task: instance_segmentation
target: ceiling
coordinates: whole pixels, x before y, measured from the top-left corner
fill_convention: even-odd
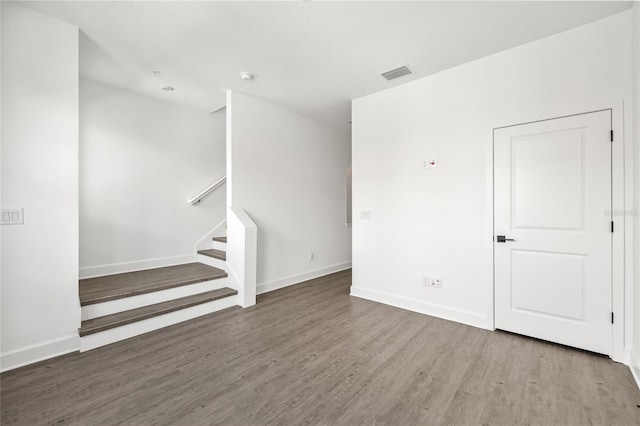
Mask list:
[[[224,106],[226,89],[241,91],[337,127],[348,127],[351,99],[372,93],[513,47],[600,19],[632,7],[630,2],[603,1],[531,2],[490,2],[354,1],[350,2],[188,1],[29,1],[21,3],[80,28],[80,73],[82,77],[124,89],[207,111],[213,111]],[[380,73],[408,64],[416,73],[390,82],[381,77]],[[238,74],[244,71],[255,73],[255,81],[243,81]],[[171,92],[161,91],[162,85],[171,85],[176,89]]]

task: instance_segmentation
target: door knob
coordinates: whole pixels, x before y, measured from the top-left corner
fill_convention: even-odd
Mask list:
[[[503,243],[507,241],[516,241],[513,239],[507,238],[503,235],[498,235],[497,238],[497,242],[501,242]]]

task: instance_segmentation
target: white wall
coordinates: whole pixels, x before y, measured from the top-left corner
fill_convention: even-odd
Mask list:
[[[1,170],[2,160],[2,137],[3,133],[2,128],[2,104],[1,100],[3,91],[2,90],[2,55],[0,52],[0,209],[4,206],[2,199],[2,174]],[[0,371],[2,371],[2,360],[1,356],[2,352],[1,342],[2,314],[2,227],[0,224]],[[3,9],[0,3],[0,50],[2,47],[2,35]]]
[[[353,294],[481,327],[492,328],[492,129],[496,127],[611,107],[618,108],[613,112],[620,118],[619,105],[631,96],[631,14],[626,12],[589,25],[521,46],[391,89],[353,101]],[[421,286],[422,275],[442,275],[443,289],[434,289]],[[421,170],[422,159],[435,158],[440,162],[437,169]],[[372,220],[361,220],[359,216],[364,209],[372,212]]]
[[[78,346],[77,326],[79,321],[78,276],[78,29],[13,3],[2,2],[2,94],[2,208],[24,208],[24,225],[2,225],[1,342],[2,370],[75,350]]]
[[[634,157],[635,199],[633,212],[634,242],[634,338],[632,358],[631,362],[638,385],[640,386],[640,2],[635,2],[632,9],[633,19],[633,44],[632,48],[633,60],[633,123]]]
[[[81,276],[91,276],[193,261],[195,243],[226,218],[225,187],[220,187],[195,207],[185,202],[225,174],[225,112],[221,111],[213,114],[190,109],[82,79],[80,86],[80,256]]]
[[[351,259],[351,231],[345,227],[346,199],[345,172],[350,163],[350,140],[348,132],[336,129],[241,93],[231,92],[227,98],[228,128],[231,132],[228,142],[229,206],[244,209],[258,226],[258,254],[257,277],[258,293],[262,292],[349,267]],[[310,252],[314,252],[314,260],[309,259]]]

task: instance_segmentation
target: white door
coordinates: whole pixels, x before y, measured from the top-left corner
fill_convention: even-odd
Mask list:
[[[494,134],[494,203],[495,297],[495,328],[605,354],[612,354],[611,271],[612,241],[611,203],[611,111],[607,110],[497,129]]]

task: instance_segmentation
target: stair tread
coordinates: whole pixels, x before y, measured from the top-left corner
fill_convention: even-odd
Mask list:
[[[99,277],[82,279],[79,284],[80,301],[82,306],[114,300],[147,293],[226,277],[227,273],[220,269],[199,263],[185,264]]]
[[[214,290],[169,301],[142,307],[109,315],[88,320],[82,321],[79,331],[80,337],[84,336],[146,319],[194,306],[237,294],[237,291],[229,288],[223,288]]]
[[[226,252],[221,250],[213,249],[209,249],[205,250],[199,250],[198,253],[207,256],[215,258],[222,260],[226,260]]]
[[[213,241],[219,241],[217,242],[227,243],[227,237],[225,236],[221,237],[213,237]]]

